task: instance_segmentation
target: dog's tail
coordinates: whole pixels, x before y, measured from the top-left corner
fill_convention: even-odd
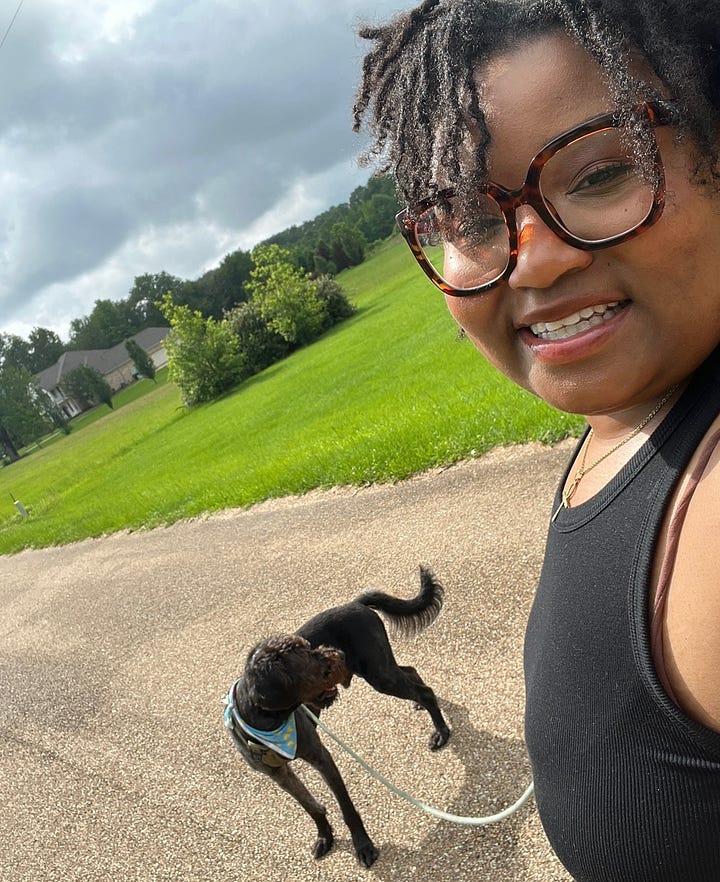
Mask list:
[[[443,606],[444,588],[431,571],[420,566],[420,576],[421,588],[416,597],[411,599],[401,599],[378,590],[365,592],[356,599],[359,603],[383,613],[395,630],[406,636],[415,635],[433,623],[437,618]]]

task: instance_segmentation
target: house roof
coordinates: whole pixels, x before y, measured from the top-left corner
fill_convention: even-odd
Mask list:
[[[44,389],[49,391],[59,385],[64,377],[71,371],[80,366],[85,365],[96,369],[104,376],[126,364],[130,359],[124,342],[108,349],[65,351],[55,364],[36,375],[37,383]],[[151,351],[161,343],[170,331],[168,327],[146,328],[132,337],[145,351]]]
[[[170,331],[170,327],[148,327],[132,337],[141,347],[147,351],[151,350],[164,340]],[[118,345],[125,349],[124,342]]]

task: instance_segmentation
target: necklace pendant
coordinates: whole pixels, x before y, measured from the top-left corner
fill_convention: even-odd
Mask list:
[[[570,501],[574,495],[581,480],[584,474],[582,471],[575,476],[570,484],[562,492],[560,504],[554,513],[551,518],[551,522],[555,522],[560,512],[564,508],[569,508]]]
[[[555,522],[562,508],[570,508],[569,504],[584,476],[590,471],[599,465],[636,436],[655,418],[669,401],[678,389],[677,384],[670,388],[653,409],[634,429],[606,452],[589,465],[585,464],[589,446],[593,435],[593,429],[589,428],[582,450],[579,467],[571,482],[563,491],[561,497],[561,503],[551,517],[551,522]]]

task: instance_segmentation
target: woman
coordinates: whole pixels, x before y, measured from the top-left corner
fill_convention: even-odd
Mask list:
[[[589,0],[428,0],[412,13],[361,33],[376,44],[366,58],[354,118],[374,134],[373,156],[394,173],[408,207],[398,222],[421,268],[444,294],[451,314],[480,352],[515,382],[558,408],[585,415],[589,425],[561,482],[551,516],[544,566],[525,637],[526,735],[542,824],[560,860],[578,882],[718,882],[720,869],[720,544],[716,540],[720,517],[720,169],[720,3]]]

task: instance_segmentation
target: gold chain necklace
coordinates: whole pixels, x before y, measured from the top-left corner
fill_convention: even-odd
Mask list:
[[[569,508],[569,504],[584,476],[636,436],[660,412],[677,390],[678,385],[674,385],[662,398],[655,407],[636,427],[609,450],[589,465],[585,465],[588,450],[593,434],[592,427],[589,431],[582,452],[579,466],[568,486],[563,490],[560,504],[551,519],[553,523],[563,508]]]

